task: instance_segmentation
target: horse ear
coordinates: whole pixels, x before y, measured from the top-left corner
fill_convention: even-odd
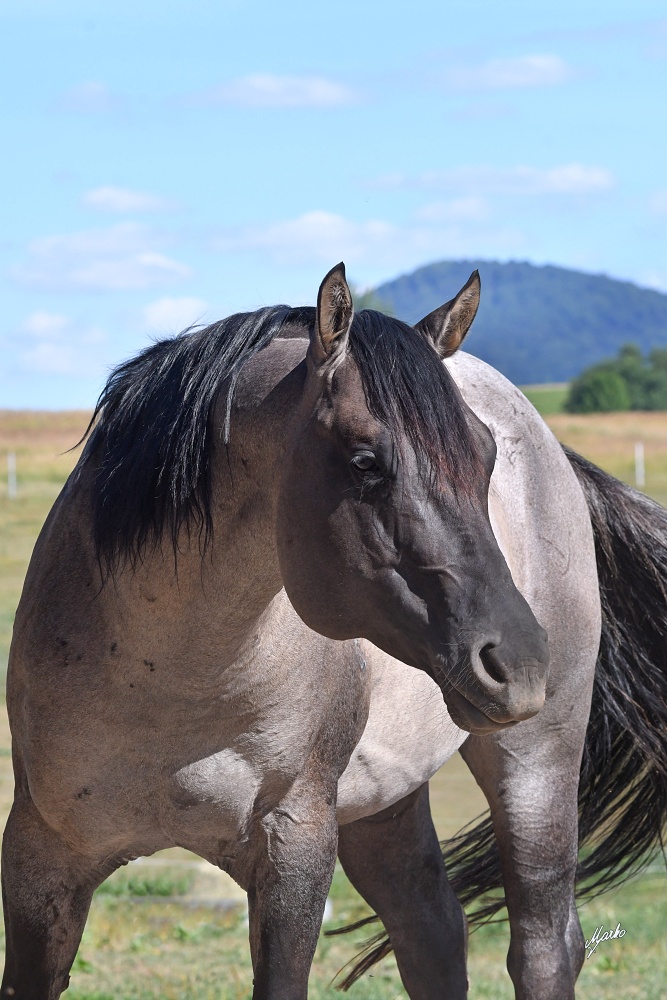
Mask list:
[[[319,366],[345,351],[354,311],[351,293],[346,280],[344,264],[341,262],[329,271],[322,282],[318,294],[315,326],[310,339],[309,353],[315,365]]]
[[[478,270],[474,270],[466,283],[453,299],[429,314],[414,326],[430,340],[437,352],[443,359],[452,355],[461,345],[475,317],[479,305],[481,284]]]

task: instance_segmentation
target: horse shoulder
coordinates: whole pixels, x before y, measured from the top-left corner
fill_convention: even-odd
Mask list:
[[[371,685],[370,709],[366,727],[338,784],[338,821],[343,824],[371,815],[391,805],[426,782],[466,739],[468,734],[456,726],[449,717],[440,689],[426,673],[401,663],[365,640],[360,640]]]

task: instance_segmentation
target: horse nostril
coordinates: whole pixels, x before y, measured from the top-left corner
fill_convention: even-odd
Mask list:
[[[486,672],[492,679],[501,684],[505,684],[507,679],[503,674],[495,657],[494,653],[495,647],[491,642],[480,649],[479,657]]]

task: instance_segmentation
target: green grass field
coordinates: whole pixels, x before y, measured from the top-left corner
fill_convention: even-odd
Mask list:
[[[236,998],[249,996],[251,979],[244,895],[225,875],[176,849],[153,861],[135,863],[114,876],[96,894],[67,995],[76,1000],[126,1000]],[[49,509],[78,454],[66,452],[84,432],[87,413],[0,413],[0,668],[5,666],[14,612],[34,541]],[[581,909],[581,921],[587,938],[601,924],[614,928],[619,921],[626,932],[624,939],[603,943],[583,967],[577,995],[586,1000],[667,1000],[667,913],[665,873],[656,866],[655,871]],[[667,414],[618,414],[578,417],[557,413],[547,418],[558,437],[621,478],[632,483],[634,442],[642,439],[646,445],[647,491],[667,504]],[[484,808],[484,800],[457,754],[432,781],[432,808],[440,836],[448,836]],[[506,925],[495,925],[473,933],[470,944],[471,999],[510,1000],[514,995],[504,966],[508,937]],[[367,936],[361,931],[351,939],[321,937],[311,977],[311,995],[316,998],[333,997],[332,978],[355,954],[355,945]],[[351,995],[368,1000],[389,1000],[403,993],[393,961],[388,961],[356,986]],[[332,927],[365,914],[367,909],[339,870],[332,886]],[[0,715],[0,819],[3,823],[12,795],[9,733],[3,708]],[[6,483],[6,452],[17,455],[18,497],[8,500]]]
[[[522,391],[542,416],[546,417],[563,411],[563,407],[569,391],[568,383],[551,383],[549,384],[521,386]]]

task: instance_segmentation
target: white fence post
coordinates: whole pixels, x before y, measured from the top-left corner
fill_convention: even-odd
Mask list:
[[[16,498],[18,492],[17,485],[16,458],[16,454],[13,452],[8,452],[7,457],[7,490],[8,498],[12,499]]]
[[[637,442],[635,445],[635,480],[637,488],[643,488],[645,485],[645,471],[644,450],[644,446],[642,442]]]

